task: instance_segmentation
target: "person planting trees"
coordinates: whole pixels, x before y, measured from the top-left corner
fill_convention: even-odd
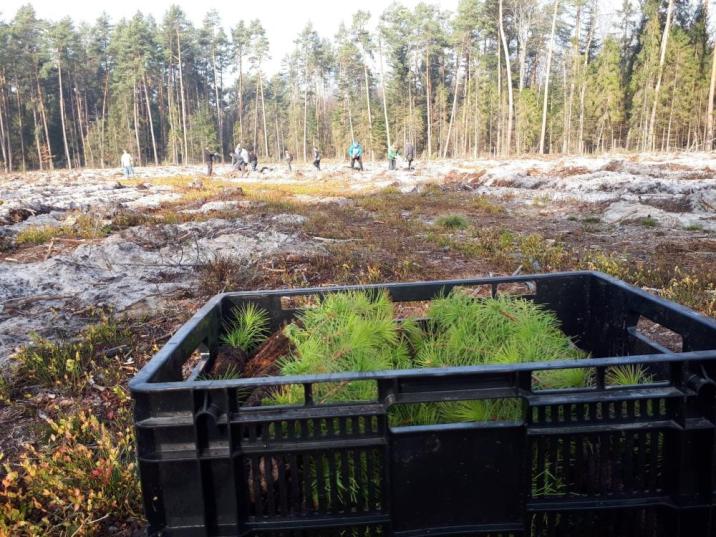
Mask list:
[[[404,153],[404,157],[406,161],[407,159],[408,165],[408,170],[412,170],[412,162],[415,158],[415,149],[414,145],[410,142],[405,144]]]
[[[389,164],[389,170],[396,170],[396,160],[399,154],[399,152],[394,146],[390,146],[388,150],[387,156]]]
[[[257,169],[258,158],[255,149],[252,149],[248,154],[248,161],[251,165],[252,171],[256,171]]]
[[[242,150],[241,144],[236,144],[236,147],[231,155],[231,162],[235,170],[242,171],[245,161],[241,158]]]
[[[363,171],[362,157],[363,151],[361,144],[354,140],[348,150],[348,154],[351,160],[351,169],[354,169],[354,165],[356,161],[358,162],[360,171]]]
[[[320,152],[316,146],[313,146],[313,165],[319,172],[320,170],[320,164],[321,156]]]
[[[248,170],[248,165],[250,161],[250,157],[249,152],[246,148],[242,148],[241,151],[240,158],[242,163],[241,166],[241,170],[245,172]]]
[[[133,157],[129,154],[126,148],[121,156],[120,162],[125,178],[132,177],[134,176],[133,163]]]
[[[214,160],[219,157],[218,153],[212,152],[207,146],[204,150],[204,160],[207,166],[207,174],[210,178],[213,174],[213,166]]]

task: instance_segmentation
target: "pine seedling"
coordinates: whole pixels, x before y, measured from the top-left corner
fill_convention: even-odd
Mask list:
[[[643,384],[648,384],[652,382],[652,376],[646,372],[643,366],[634,364],[635,365],[625,365],[609,368],[606,374],[606,381],[608,385],[617,386],[629,386]]]
[[[588,387],[593,385],[593,376],[591,370],[583,368],[571,368],[567,369],[563,369],[535,372],[535,379],[540,389],[557,389],[580,388]]]
[[[405,367],[411,363],[406,334],[401,333],[399,323],[395,320],[393,305],[386,293],[349,292],[332,294],[326,297],[318,307],[306,309],[299,315],[298,322],[287,326],[284,332],[295,348],[292,354],[278,362],[282,375],[298,375],[343,372],[365,372]],[[378,397],[375,382],[351,382],[340,386],[319,384],[314,386],[314,399],[319,402],[373,400]],[[293,405],[303,397],[301,387],[286,387],[273,396],[274,402]]]
[[[222,342],[235,348],[239,348],[248,353],[252,351],[269,336],[269,316],[266,311],[252,303],[250,303],[234,310],[234,317],[232,321],[225,326],[225,333],[221,338]]]

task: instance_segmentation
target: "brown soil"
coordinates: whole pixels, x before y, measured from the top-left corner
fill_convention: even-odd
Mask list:
[[[212,366],[210,374],[211,378],[220,378],[228,376],[232,376],[244,370],[248,358],[245,352],[238,348],[225,345],[217,349],[217,354]]]
[[[257,350],[253,356],[247,362],[243,372],[242,376],[247,377],[254,377],[271,376],[279,373],[278,360],[290,354],[292,350],[292,346],[289,339],[284,334],[282,328],[269,337]]]

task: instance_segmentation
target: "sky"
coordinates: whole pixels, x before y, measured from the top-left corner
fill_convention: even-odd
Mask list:
[[[266,67],[269,73],[278,72],[282,58],[293,48],[293,40],[309,20],[322,37],[333,37],[342,21],[349,23],[353,13],[359,9],[366,10],[373,14],[372,24],[376,25],[379,16],[391,1],[383,0],[362,0],[358,3],[340,2],[333,0],[213,0],[194,1],[182,0],[145,1],[139,0],[71,0],[66,2],[55,0],[4,0],[0,3],[0,17],[6,20],[12,18],[19,7],[30,2],[40,18],[56,21],[68,15],[76,22],[94,22],[103,11],[114,21],[133,16],[137,11],[153,15],[157,21],[161,20],[168,7],[173,3],[179,5],[195,25],[200,25],[206,13],[215,8],[223,18],[226,32],[240,20],[260,19],[266,29],[270,43],[271,58]],[[459,0],[430,0],[442,8],[455,11]],[[419,0],[401,0],[402,4],[412,8]]]

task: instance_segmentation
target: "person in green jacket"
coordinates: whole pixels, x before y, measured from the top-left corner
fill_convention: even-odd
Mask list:
[[[348,154],[351,160],[351,169],[354,169],[354,164],[356,161],[358,162],[360,171],[363,171],[362,157],[363,149],[360,143],[354,141],[351,145],[348,150]]]
[[[390,146],[388,149],[387,158],[388,156],[389,166],[389,170],[396,170],[396,159],[399,154],[399,152],[394,146]]]

